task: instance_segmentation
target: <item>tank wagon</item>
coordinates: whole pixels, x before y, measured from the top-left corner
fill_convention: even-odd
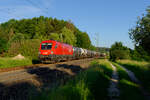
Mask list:
[[[99,57],[100,55],[100,53],[98,52],[92,51],[85,49],[77,47],[74,47],[70,45],[60,42],[53,40],[45,40],[47,41],[43,41],[40,43],[39,54],[39,58],[41,62],[52,62],[50,61],[57,62],[66,60],[81,59],[86,58],[90,58]]]

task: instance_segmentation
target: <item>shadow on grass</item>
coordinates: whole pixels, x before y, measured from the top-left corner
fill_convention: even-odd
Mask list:
[[[32,59],[32,64],[40,64],[41,63],[39,59]]]
[[[68,73],[67,69],[71,70],[72,72],[73,73],[77,74],[81,71],[83,70],[80,66],[72,65],[63,64],[60,64],[56,65],[56,68],[52,68],[52,69],[48,67],[42,67],[30,69],[27,69],[27,71],[29,74],[33,74],[36,75],[36,78],[39,82],[40,80],[40,82],[43,86],[43,87],[47,86],[45,87],[53,87],[53,85],[61,84],[65,84],[68,79],[72,77],[73,77],[72,74]],[[57,69],[57,67],[60,68],[58,67],[62,67],[66,70],[61,69]]]
[[[117,70],[119,74],[119,85],[118,83],[120,90],[120,100],[144,100],[145,99],[144,96],[140,90],[140,89],[139,85],[133,82],[128,75],[127,72],[116,63],[112,63],[117,67]]]
[[[109,86],[110,79],[109,74],[110,76],[112,72],[111,67],[109,68],[105,66],[101,66],[98,62],[94,62],[93,64],[92,62],[91,68],[90,68],[84,72],[80,73],[76,78],[68,83],[64,86],[57,89],[50,94],[48,94],[50,100],[109,100],[108,96],[107,89]]]
[[[68,80],[69,79],[73,77],[73,76],[66,72],[66,71],[55,68],[45,67],[40,67],[36,68],[26,68],[26,72],[29,74],[35,75],[34,79],[31,80],[35,80],[37,81],[33,81],[29,82],[30,81],[24,82],[19,82],[13,83],[10,85],[9,86],[4,84],[0,83],[0,100],[29,100],[31,96],[32,97],[35,97],[44,92],[46,93],[46,89],[51,90],[51,88],[57,87],[57,86],[65,84]],[[62,65],[60,64],[57,66],[72,70],[73,72],[77,74],[78,73],[83,70],[82,69],[80,66],[68,65]],[[35,82],[39,82],[41,84],[37,86]]]
[[[120,80],[119,85],[121,92],[120,100],[145,100],[144,96],[143,96],[141,91],[140,90],[139,86],[136,84],[132,82],[125,79],[121,79],[123,80]]]
[[[61,69],[61,67],[66,69],[70,69],[72,72],[76,74],[79,73],[79,72],[85,70],[79,66],[71,65],[63,64],[59,64],[57,65],[56,66],[56,67],[60,67]]]
[[[35,84],[31,82],[32,83],[27,82],[17,83],[10,86],[7,86],[3,84],[0,85],[0,99],[3,98],[5,99],[3,100],[11,100],[9,99],[16,100],[29,100],[31,96],[33,100],[49,100],[47,99],[54,100],[97,100],[101,99],[104,100],[108,100],[107,88],[109,87],[109,83],[110,79],[109,74],[110,76],[112,72],[110,68],[96,64],[86,71],[81,73],[79,72],[85,70],[78,66],[62,64],[59,64],[55,67],[51,68],[47,67],[29,68],[26,69],[28,74],[36,75],[35,80],[41,83],[39,87],[35,85]],[[66,71],[68,69],[69,70],[76,74],[80,73],[77,77],[72,80],[71,79],[68,83],[67,80],[74,77]],[[53,92],[49,91],[49,90],[54,87],[59,87],[55,89],[54,90]],[[67,69],[66,70],[65,70],[60,70],[62,69]],[[48,93],[47,91],[48,88]]]
[[[35,86],[34,85],[27,82],[22,82],[20,83],[8,85],[0,84],[0,100],[29,100],[30,98],[31,93],[33,95],[38,95],[39,93],[39,92]]]
[[[150,77],[150,69],[149,65],[141,66],[137,65],[133,65],[125,63],[126,64],[118,63],[119,64],[125,67],[129,70],[132,71],[139,80],[140,82],[141,80],[142,85],[146,91],[147,90],[150,94],[150,80],[149,82],[150,78],[149,75]],[[148,68],[143,68],[146,67]]]

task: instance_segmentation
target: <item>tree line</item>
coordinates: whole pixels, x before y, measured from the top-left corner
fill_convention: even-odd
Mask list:
[[[18,20],[12,19],[7,22],[0,24],[0,54],[11,52],[10,48],[14,49],[12,45],[22,45],[19,43],[25,43],[27,46],[29,42],[30,43],[28,40],[37,40],[38,39],[39,41],[52,39],[55,40],[69,44],[75,46],[93,50],[96,50],[96,46],[95,48],[91,43],[91,41],[87,33],[85,32],[80,31],[71,21],[59,20],[55,18],[41,16],[39,17],[35,17],[31,19],[24,19]],[[24,41],[25,42],[20,42],[20,41]],[[21,46],[18,47],[21,48]],[[15,51],[15,50],[11,50],[13,51]],[[17,43],[18,40],[18,44]],[[33,42],[35,41],[31,41]],[[33,45],[32,47],[34,47]],[[18,48],[17,50],[19,50]],[[8,53],[7,55],[9,55]]]
[[[126,59],[143,60],[150,61],[150,7],[148,7],[146,11],[148,12],[140,18],[141,17],[139,17],[135,27],[134,27],[129,30],[129,35],[131,40],[132,39],[134,43],[134,50],[131,49],[126,47],[127,46],[123,46],[122,42],[117,42],[111,46],[110,53],[110,58],[111,60],[122,59]]]

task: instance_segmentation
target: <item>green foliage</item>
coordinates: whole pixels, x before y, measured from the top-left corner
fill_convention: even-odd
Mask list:
[[[60,41],[64,43],[71,44],[69,45],[74,45],[75,47],[76,43],[76,38],[73,32],[74,31],[70,31],[72,30],[66,28],[65,26],[61,31],[61,33],[60,34],[54,33],[50,33],[52,34],[48,37],[51,39]]]
[[[98,51],[102,53],[108,53],[110,49],[111,48],[101,47],[97,47]]]
[[[88,49],[92,48],[91,47],[91,42],[89,37],[87,33],[86,32],[82,33],[80,32],[76,35],[77,37],[77,46],[80,47]]]
[[[10,41],[12,42],[15,41],[24,40],[25,38],[24,34],[18,33],[16,33],[11,39]]]
[[[51,33],[50,38],[51,39],[59,41],[61,41],[59,34],[55,33]]]
[[[90,48],[90,50],[97,51],[97,48],[95,46],[91,45]]]
[[[17,55],[15,54],[20,52],[22,52],[20,53],[26,56],[30,56],[33,57],[33,55],[28,53],[32,50],[27,50],[27,46],[24,47],[24,45],[29,45],[28,47],[32,47],[32,41],[29,40],[35,39],[42,40],[47,40],[52,39],[60,41],[75,46],[94,50],[94,46],[91,45],[91,42],[89,37],[87,33],[83,32],[82,32],[74,26],[74,24],[70,21],[59,20],[55,18],[54,19],[50,17],[51,18],[41,16],[39,17],[35,17],[31,19],[24,19],[18,20],[12,19],[7,22],[0,24],[0,53],[2,53],[6,51],[6,46],[8,46],[8,53],[4,53],[8,56]],[[20,49],[14,54],[11,53],[14,52],[14,50],[12,49],[12,45],[14,45]],[[17,41],[21,41],[21,44],[23,41],[31,41],[29,42],[25,42],[22,47],[20,43],[15,44],[13,43]],[[24,51],[20,51],[21,49],[21,48],[25,48],[26,49],[22,49]],[[38,49],[37,45],[36,48],[37,49]],[[14,48],[17,50],[19,49]],[[35,47],[34,45],[33,48]],[[37,43],[39,43],[38,41]],[[28,43],[30,44],[27,44]]]
[[[132,59],[135,60],[142,61],[146,60],[144,61],[150,61],[150,57],[144,49],[140,46],[135,46],[135,49],[134,50],[130,50],[130,54]]]
[[[65,27],[61,30],[62,32],[60,34],[60,38],[62,42],[73,45],[75,46],[76,42],[76,38],[74,34],[73,35],[73,31],[70,30]]]
[[[135,44],[141,46],[146,52],[147,50],[147,52],[150,56],[150,44],[149,46],[150,42],[150,8],[147,9],[147,14],[141,18],[138,19],[137,23],[135,28],[130,29],[130,30],[129,34],[131,39],[134,40]]]
[[[31,57],[32,59],[36,59],[38,56],[39,46],[41,41],[37,39],[33,40],[34,39],[30,40],[24,40],[16,41],[12,42],[9,49],[5,54],[7,56],[15,56],[19,54],[22,54],[24,56]]]
[[[62,87],[61,87],[55,91],[53,92],[52,93],[50,97],[49,95],[50,99],[51,100],[91,100],[90,97],[91,99],[91,94],[88,88],[87,87],[85,82],[83,81],[85,80],[82,80],[80,81],[74,85],[69,84]]]
[[[110,51],[110,59],[114,61],[118,59],[129,59],[130,57],[130,52],[128,48],[124,46],[123,45],[121,42],[117,42],[111,46]]]
[[[4,39],[0,37],[0,54],[3,52],[7,50],[7,40]]]

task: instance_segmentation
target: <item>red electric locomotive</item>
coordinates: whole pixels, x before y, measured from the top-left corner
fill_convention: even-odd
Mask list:
[[[76,47],[74,47],[70,45],[63,43],[53,40],[45,40],[47,41],[42,41],[41,45],[40,43],[39,53],[39,57],[40,61],[45,63],[46,62],[58,62],[62,60],[76,59],[91,58],[100,57],[100,53],[98,52],[93,51],[80,48]]]
[[[47,41],[42,41],[42,43],[40,45],[39,52],[40,50],[39,55],[39,59],[42,61],[57,61],[55,62],[62,60],[71,59],[73,56],[73,47],[70,45],[56,41],[52,40],[45,40]]]

